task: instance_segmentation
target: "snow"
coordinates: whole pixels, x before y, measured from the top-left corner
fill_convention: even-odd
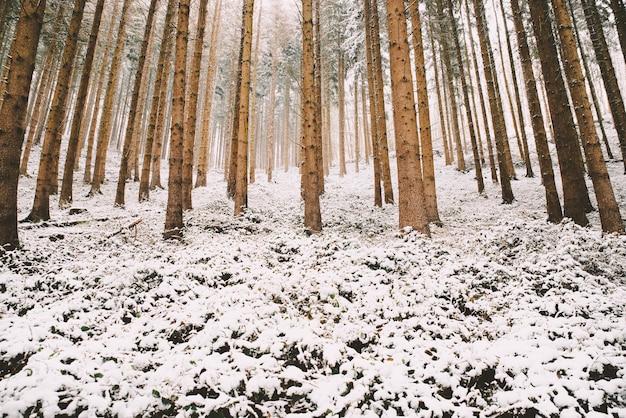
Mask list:
[[[111,156],[103,195],[86,199],[87,186],[76,184],[74,207],[88,210],[75,216],[52,205],[52,220],[45,225],[19,225],[24,250],[4,255],[0,269],[0,416],[207,416],[386,416],[440,417],[445,416],[626,416],[626,237],[599,233],[598,213],[590,213],[591,227],[581,228],[568,221],[558,225],[546,223],[540,179],[522,178],[512,183],[517,200],[511,205],[500,204],[498,185],[487,184],[487,197],[476,195],[473,172],[463,173],[437,163],[439,207],[444,226],[433,226],[432,239],[397,230],[397,206],[374,207],[371,166],[340,179],[335,172],[328,177],[322,203],[324,232],[310,237],[303,232],[298,170],[278,171],[269,185],[261,175],[250,188],[250,208],[242,217],[233,218],[221,171],[210,172],[209,187],[194,190],[194,209],[185,214],[186,228],[183,242],[161,241],[167,191],[152,191],[150,202],[135,204],[138,184],[128,183],[125,208],[113,208],[117,156]],[[620,162],[610,162],[613,181],[623,214],[626,209],[626,188]],[[23,177],[20,184],[20,218],[30,210],[35,179]],[[141,218],[135,229],[123,228]]]

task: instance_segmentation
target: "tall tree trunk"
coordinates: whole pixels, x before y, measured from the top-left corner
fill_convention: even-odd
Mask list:
[[[359,80],[357,75],[354,81],[354,95],[353,93],[354,101],[354,135],[355,157],[355,172],[358,173],[359,171],[360,147],[359,122],[359,111],[358,102],[359,98],[358,91]]]
[[[370,129],[369,124],[367,118],[368,114],[367,103],[367,96],[365,84],[365,80],[363,79],[360,87],[361,97],[361,101],[363,133],[364,151],[364,160],[367,165],[369,165],[369,161],[371,154],[371,144]]]
[[[248,206],[248,149],[249,127],[250,99],[251,69],[252,36],[253,26],[253,22],[254,0],[244,0],[243,18],[242,43],[241,74],[240,104],[237,110],[239,113],[238,139],[237,143],[238,147],[236,180],[234,202],[234,216],[241,215]]]
[[[197,29],[195,37],[191,67],[191,77],[188,89],[187,118],[184,131],[183,185],[183,211],[192,209],[193,168],[197,118],[201,66],[204,43],[207,14],[208,0],[200,0]]]
[[[269,90],[270,95],[269,100],[269,105],[267,117],[267,155],[266,166],[267,182],[273,182],[273,175],[275,156],[275,118],[276,96],[276,86],[278,57],[278,40],[276,35],[273,40],[271,72],[271,78]]]
[[[338,115],[339,135],[338,139],[339,153],[339,176],[343,177],[346,173],[345,137],[345,87],[344,83],[345,77],[345,69],[343,52],[339,50],[338,55],[338,68],[337,72],[338,86]],[[338,49],[340,49],[339,45]]]
[[[285,76],[284,105],[283,126],[283,159],[284,171],[288,173],[290,161],[290,143],[292,139],[290,125],[290,107],[291,83],[291,79],[290,75],[286,74]]]
[[[51,177],[56,171],[54,166],[59,164],[58,157],[61,144],[63,123],[67,109],[67,99],[70,88],[69,84],[72,73],[72,68],[77,51],[78,37],[83,16],[86,0],[76,0],[63,51],[60,70],[55,91],[50,117],[47,126],[40,161],[34,200],[32,209],[26,219],[32,223],[50,219],[50,212],[49,201],[52,182],[58,182],[58,178]]]
[[[139,112],[143,112],[138,107],[140,90],[145,70],[146,57],[148,49],[149,39],[152,32],[153,22],[158,0],[151,0],[148,12],[147,20],[145,28],[132,92],[130,108],[128,120],[126,127],[124,143],[121,157],[115,201],[115,206],[124,207],[125,203],[125,187],[128,174],[129,161],[132,143],[135,127],[135,121]]]
[[[185,79],[188,42],[188,33],[190,0],[179,0],[178,7],[178,16],[176,28],[176,34],[174,68],[174,79],[172,103],[172,116],[169,163],[168,196],[164,231],[163,235],[164,239],[181,239],[183,234],[182,178],[183,164],[183,150],[185,115]]]
[[[379,137],[377,100],[376,87],[375,66],[373,62],[373,36],[371,28],[371,7],[370,0],[364,0],[364,20],[366,36],[366,47],[367,75],[369,91],[370,115],[371,137],[373,162],[374,180],[374,205],[382,208],[382,192],[381,188],[382,174],[382,165],[380,159],[380,142]]]
[[[376,1],[371,1],[371,12],[372,24],[371,28],[372,34],[372,52],[374,68],[376,103],[377,133],[379,144],[379,149],[381,164],[381,176],[383,184],[384,196],[385,203],[390,204],[394,203],[393,191],[390,171],[388,142],[387,138],[386,117],[382,62],[380,40],[380,34],[378,12],[378,6]]]
[[[558,31],[562,46],[564,67],[569,84],[572,101],[578,122],[590,177],[592,181],[596,197],[603,231],[609,233],[617,232],[624,233],[624,225],[613,190],[595,127],[592,113],[584,82],[584,78],[578,55],[576,42],[573,34],[571,20],[567,10],[565,0],[552,0],[553,9],[556,17]]]
[[[518,117],[519,118],[521,139],[523,151],[522,155],[525,162],[526,170],[526,177],[533,178],[534,174],[531,163],[529,152],[528,139],[526,133],[526,123],[524,116],[518,84],[516,70],[510,38],[510,33],[504,8],[504,4],[503,0],[500,0],[500,8],[502,15],[505,33],[506,34],[505,39],[507,47],[509,63],[511,70],[512,81]]]
[[[316,99],[315,88],[314,42],[313,35],[313,7],[312,0],[302,0],[302,87],[301,112],[302,118],[301,141],[304,151],[304,161],[302,173],[304,188],[303,192],[304,202],[304,228],[309,233],[321,232],[322,224],[318,182],[319,178],[317,171],[321,168],[317,166],[317,144],[315,138],[315,126],[317,122],[315,118]]]
[[[444,106],[444,100],[442,92],[439,74],[439,68],[434,38],[432,28],[432,18],[429,27],[429,36],[432,54],[434,75],[439,117],[439,122],[441,130],[442,140],[445,162],[446,165],[451,165],[453,159],[448,146],[448,134],[445,117]]]
[[[548,0],[529,0],[529,4],[542,71],[546,88],[554,133],[563,187],[564,203],[564,215],[578,224],[583,226],[588,224],[585,210],[587,206],[588,197],[581,163],[579,163],[580,157],[580,146],[577,139],[577,134],[568,100],[566,88],[560,69],[555,40],[550,23]]]
[[[503,115],[500,110],[502,107],[499,101],[499,89],[497,79],[493,73],[491,54],[491,47],[488,36],[482,0],[473,0],[473,3],[477,26],[482,55],[483,69],[487,85],[489,101],[494,132],[500,172],[500,182],[503,202],[509,204],[513,202],[514,197],[510,181],[512,172],[507,165],[507,160],[505,142],[507,142],[505,124]]]
[[[251,185],[255,182],[256,164],[257,155],[256,151],[257,143],[256,139],[257,133],[256,120],[257,110],[256,95],[259,61],[259,46],[260,42],[262,9],[262,4],[260,1],[259,6],[259,10],[255,32],[256,33],[254,49],[254,68],[252,77],[251,98],[251,102],[250,107],[251,111],[250,118],[250,139],[249,150],[250,154],[249,163],[249,181]]]
[[[431,131],[430,110],[430,105],[428,95],[424,53],[424,48],[421,27],[421,20],[419,12],[419,6],[417,2],[412,2],[410,8],[410,15],[412,27],[412,36],[415,60],[415,68],[418,104],[419,126],[419,136],[421,147],[421,157],[423,173],[423,180],[426,210],[429,221],[440,224],[441,222],[438,212],[435,179],[435,174]]]
[[[113,127],[113,115],[115,98],[117,91],[118,81],[126,35],[125,31],[131,0],[124,0],[121,17],[114,54],[112,60],[109,79],[107,85],[103,109],[103,113],[98,136],[93,176],[89,197],[97,194],[101,194],[101,185],[104,179],[105,173],[106,157],[110,138]]]
[[[318,178],[318,194],[321,195],[325,192],[325,173],[323,168],[325,157],[324,153],[331,154],[329,146],[325,148],[323,138],[323,127],[326,122],[330,123],[330,116],[327,121],[323,116],[322,101],[322,87],[324,67],[322,57],[322,44],[321,25],[320,0],[315,0],[314,5],[314,56],[315,62],[314,66],[315,70],[314,80],[315,96],[315,115],[314,119],[318,122],[315,125],[315,139],[317,156],[316,158]]]
[[[3,104],[0,110],[0,253],[4,250],[12,250],[19,247],[19,241],[17,225],[17,208],[20,154],[25,131],[25,121],[32,77],[35,66],[37,48],[43,22],[46,0],[23,0],[18,22],[15,29],[15,37],[8,54],[12,59],[10,70],[8,74],[6,90]]]
[[[396,144],[398,179],[398,197],[399,225],[401,229],[408,227],[430,237],[430,231],[422,178],[422,173],[419,155],[419,142],[416,117],[410,54],[407,25],[405,15],[404,0],[387,0],[387,17],[389,36],[389,47],[394,127],[396,139]]]
[[[87,100],[87,94],[91,78],[91,74],[100,24],[104,6],[104,0],[98,0],[94,14],[85,60],[83,65],[82,72],[75,110],[72,120],[72,124],[66,159],[65,162],[63,179],[59,201],[59,205],[63,207],[72,203],[73,197],[73,176],[75,161],[77,158],[80,132],[83,121],[84,110]]]
[[[597,8],[594,1],[586,0],[581,0],[587,24],[596,56],[597,63],[600,68],[614,124],[618,137],[623,158],[622,158],[626,175],[626,111],[613,65],[609,52],[607,43],[603,31]]]
[[[203,110],[203,120],[202,131],[196,177],[195,187],[206,187],[207,183],[206,175],[208,170],[209,164],[210,124],[214,90],[217,59],[217,54],[219,46],[218,37],[219,37],[221,20],[221,9],[222,1],[218,0],[215,5],[211,33],[211,43],[209,52],[206,84],[207,86]]]
[[[452,27],[453,23],[454,15],[447,17],[451,20],[447,21],[444,12],[444,0],[437,0],[437,14],[440,24],[446,25],[439,28],[440,33],[441,51],[441,55],[444,66],[444,70],[447,74],[448,87],[449,93],[449,99],[451,107],[451,113],[449,116],[452,122],[452,134],[454,141],[456,150],[457,168],[460,171],[465,171],[466,166],[463,149],[460,136],[459,118],[456,91],[453,80],[454,71],[451,60],[451,51],[453,47],[450,45],[450,41],[447,35],[447,31]]]
[[[623,0],[610,0],[610,6],[613,12],[615,20],[615,24],[624,60],[626,63],[626,7]]]
[[[166,60],[168,63],[171,55],[171,25],[176,5],[175,0],[169,0],[166,12],[156,72],[156,77],[151,105],[148,128],[145,145],[139,189],[139,202],[147,201],[149,198],[149,185],[151,166],[159,110],[165,108],[166,93],[169,70],[169,65],[166,65]]]
[[[532,66],[532,61],[518,0],[511,0],[511,5],[516,33],[517,44],[520,57],[531,119],[531,123],[537,152],[542,182],[545,190],[548,221],[555,223],[561,222],[563,215],[558,193],[555,182],[552,160],[550,154],[544,122],[544,118],[536,85],[535,77]]]
[[[240,138],[238,136],[240,123],[239,119],[240,115],[241,95],[243,56],[245,35],[245,28],[242,22],[240,45],[236,69],[235,70],[235,86],[233,92],[232,121],[231,128],[230,157],[228,163],[227,186],[227,194],[229,198],[234,199],[235,195],[238,158],[239,147],[238,142]]]
[[[464,66],[462,60],[460,42],[455,20],[453,19],[454,13],[452,0],[447,0],[447,8],[448,12],[452,18],[451,25],[452,33],[459,71],[464,100],[464,104],[468,126],[474,161],[475,171],[475,175],[477,183],[478,193],[480,194],[484,192],[484,182],[476,134],[473,117],[471,111],[470,98],[466,78]],[[463,158],[462,154],[460,157]]]

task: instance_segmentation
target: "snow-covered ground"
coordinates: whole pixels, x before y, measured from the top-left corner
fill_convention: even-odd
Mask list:
[[[601,235],[597,212],[589,215],[593,225],[585,229],[568,222],[558,225],[547,224],[540,180],[521,177],[512,183],[517,200],[511,205],[501,205],[498,186],[487,181],[487,197],[477,195],[473,173],[460,173],[449,167],[437,166],[438,198],[443,227],[433,226],[432,238],[397,232],[397,207],[374,208],[370,167],[342,178],[330,175],[322,201],[324,232],[314,237],[303,233],[298,172],[275,172],[275,181],[268,185],[262,171],[250,189],[249,211],[242,217],[234,219],[221,172],[211,172],[208,188],[194,190],[194,209],[184,215],[187,225],[184,242],[162,242],[167,191],[153,191],[150,203],[136,204],[138,184],[128,183],[125,209],[113,208],[116,167],[111,165],[104,196],[86,199],[87,186],[76,185],[74,208],[87,210],[73,215],[52,205],[53,220],[44,226],[20,225],[23,250],[3,257],[0,269],[0,416],[35,416],[146,416],[283,416],[556,417],[626,417],[626,237]],[[610,164],[622,214],[626,216],[626,184],[620,162]],[[20,217],[26,216],[32,202],[33,179],[21,179]],[[139,219],[135,228],[124,228]]]

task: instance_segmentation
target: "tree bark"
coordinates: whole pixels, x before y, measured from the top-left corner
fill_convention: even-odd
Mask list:
[[[248,159],[249,151],[248,147],[249,133],[250,96],[252,39],[253,23],[254,0],[245,0],[243,12],[242,48],[241,69],[241,76],[240,101],[238,110],[239,115],[238,122],[238,136],[237,147],[238,145],[235,193],[234,198],[234,216],[242,215],[248,204]]]
[[[58,176],[53,176],[59,163],[58,157],[61,144],[63,123],[67,109],[67,100],[70,87],[69,85],[72,73],[72,69],[77,50],[78,38],[86,1],[82,0],[76,0],[62,55],[61,67],[57,81],[52,107],[46,130],[40,161],[34,200],[32,209],[26,220],[33,222],[38,222],[50,219],[50,210],[49,206],[52,182],[58,183]]]
[[[304,188],[303,192],[304,202],[304,227],[307,232],[313,234],[322,231],[322,222],[319,195],[318,175],[317,156],[317,144],[315,138],[315,126],[317,122],[315,118],[316,99],[315,88],[314,42],[313,35],[313,7],[312,0],[302,0],[302,85],[302,97],[301,101],[302,111],[301,143],[304,150],[304,157],[302,175]]]
[[[389,46],[394,128],[396,139],[396,144],[398,179],[398,195],[399,227],[403,229],[408,227],[430,237],[430,231],[426,207],[419,154],[419,143],[415,107],[407,25],[405,15],[404,0],[387,0],[387,18],[389,34]]]
[[[517,44],[520,57],[531,119],[531,123],[534,136],[542,182],[545,190],[547,214],[548,214],[548,221],[555,223],[561,222],[563,215],[555,180],[552,161],[549,148],[545,129],[544,118],[541,106],[532,65],[532,61],[518,0],[511,0],[511,5],[516,33]]]
[[[4,101],[0,110],[0,251],[17,249],[20,245],[17,227],[17,193],[19,177],[19,169],[21,149],[25,131],[25,121],[27,110],[30,87],[35,66],[37,48],[43,22],[46,0],[23,0],[18,22],[15,29],[15,37],[8,54],[12,58],[11,67],[7,79],[7,83]]]
[[[624,225],[613,190],[595,127],[590,104],[585,87],[584,78],[570,19],[565,0],[552,0],[553,9],[556,17],[558,31],[562,46],[564,67],[570,89],[571,96],[581,135],[582,142],[590,177],[592,181],[596,197],[603,232],[611,233],[615,232],[624,233]]]
[[[181,239],[183,235],[182,178],[184,130],[185,118],[185,84],[186,62],[188,42],[188,32],[190,0],[179,0],[178,7],[178,16],[176,28],[176,34],[174,68],[174,79],[172,103],[172,116],[169,165],[168,190],[168,197],[164,231],[163,235],[164,239]]]
[[[346,175],[346,166],[345,143],[345,73],[344,56],[338,45],[338,68],[337,72],[338,86],[338,116],[339,134],[338,138],[339,156],[339,176],[342,177]]]
[[[568,100],[565,84],[560,69],[555,40],[553,35],[549,18],[549,8],[547,0],[529,0],[529,4],[542,71],[546,88],[558,157],[563,187],[564,203],[564,216],[573,220],[576,224],[584,226],[588,224],[585,210],[588,197],[580,158],[580,146],[577,139],[577,134]]]

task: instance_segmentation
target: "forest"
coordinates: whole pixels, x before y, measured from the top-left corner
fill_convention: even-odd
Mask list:
[[[0,0],[0,417],[359,417],[626,417],[626,236],[622,214],[626,208],[626,4],[619,0]]]

